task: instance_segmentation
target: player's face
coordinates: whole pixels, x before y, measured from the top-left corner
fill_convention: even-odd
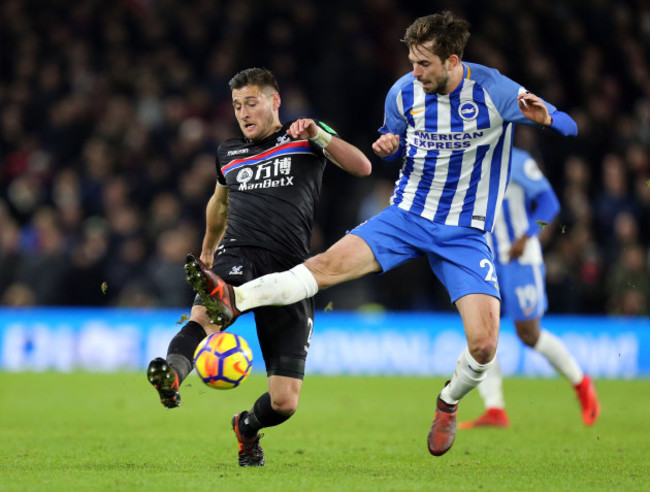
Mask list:
[[[418,81],[422,83],[423,89],[426,94],[449,94],[448,88],[450,77],[447,62],[443,62],[440,58],[431,51],[433,41],[421,45],[413,45],[409,47],[409,60],[413,66],[413,75]]]
[[[232,89],[232,99],[235,115],[244,136],[252,140],[260,140],[265,138],[277,130],[280,125],[278,117],[277,109],[279,98],[276,100],[277,93],[267,95],[257,86],[248,85],[238,89]]]

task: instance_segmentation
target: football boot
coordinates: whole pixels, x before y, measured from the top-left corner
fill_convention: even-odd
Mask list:
[[[460,429],[468,429],[478,427],[490,427],[505,428],[509,427],[509,420],[504,409],[498,408],[488,408],[484,414],[472,421],[467,421],[459,423],[458,425]]]
[[[203,304],[212,323],[220,325],[222,331],[232,324],[241,313],[235,306],[235,297],[232,285],[227,283],[212,271],[198,258],[191,254],[188,254],[184,268],[186,272],[186,279],[200,297]]]
[[[244,437],[239,430],[239,423],[242,418],[245,418],[248,413],[246,410],[235,415],[232,419],[231,424],[239,444],[238,459],[239,466],[243,467],[264,466],[265,462],[264,453],[259,443],[260,440],[263,434],[257,434],[250,438]]]
[[[440,456],[446,453],[452,446],[455,438],[456,430],[457,412],[458,404],[450,405],[443,401],[439,395],[437,399],[436,410],[431,428],[427,438],[428,447],[431,454],[435,456]]]
[[[179,382],[177,374],[165,359],[161,358],[157,358],[150,361],[147,371],[147,377],[149,381],[158,392],[162,403],[167,408],[174,408],[180,406],[181,399],[179,391]]]
[[[590,426],[594,424],[599,416],[601,408],[596,392],[595,387],[591,379],[585,375],[580,383],[574,387],[581,405],[582,412],[582,418],[585,425]]]

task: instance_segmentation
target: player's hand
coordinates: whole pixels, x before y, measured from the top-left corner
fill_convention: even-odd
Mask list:
[[[527,242],[530,237],[524,234],[512,243],[511,247],[509,251],[509,256],[511,260],[519,258],[523,253]]]
[[[200,256],[200,260],[205,264],[207,268],[211,269],[213,267],[214,259],[214,251],[212,252],[202,251]]]
[[[289,136],[295,139],[302,140],[317,136],[318,131],[318,127],[315,122],[311,119],[299,119],[292,123],[287,132]]]
[[[549,126],[553,121],[550,114],[548,113],[548,109],[542,100],[534,94],[527,92],[517,95],[517,102],[519,105],[519,109],[524,116],[533,122],[543,126]]]
[[[398,150],[399,146],[399,135],[396,135],[389,133],[380,136],[372,145],[372,149],[375,154],[380,157],[383,158],[393,154]]]

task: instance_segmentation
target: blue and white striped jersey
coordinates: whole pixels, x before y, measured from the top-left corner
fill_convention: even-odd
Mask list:
[[[512,244],[515,240],[526,233],[530,238],[527,242],[523,253],[517,260],[520,264],[531,265],[543,265],[542,248],[537,235],[545,224],[552,222],[559,210],[559,202],[550,184],[530,154],[518,148],[513,148],[512,155],[512,172],[500,213],[497,215],[493,232],[491,236],[493,250],[495,254],[495,262],[506,264],[510,262],[509,252]]]
[[[513,122],[537,126],[523,115],[519,109],[516,97],[526,89],[493,69],[472,63],[463,63],[464,75],[462,83],[449,95],[427,95],[411,72],[400,78],[389,91],[385,104],[385,121],[379,132],[400,135],[400,149],[386,160],[404,159],[390,204],[438,223],[478,228],[482,230],[491,231],[509,181],[512,144]],[[558,110],[545,101],[551,115]]]

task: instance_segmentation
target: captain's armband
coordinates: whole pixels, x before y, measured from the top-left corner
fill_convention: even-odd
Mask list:
[[[317,127],[317,133],[314,137],[310,137],[307,139],[319,146],[320,148],[325,149],[329,144],[332,138],[332,135],[324,130],[320,126],[316,125]]]

